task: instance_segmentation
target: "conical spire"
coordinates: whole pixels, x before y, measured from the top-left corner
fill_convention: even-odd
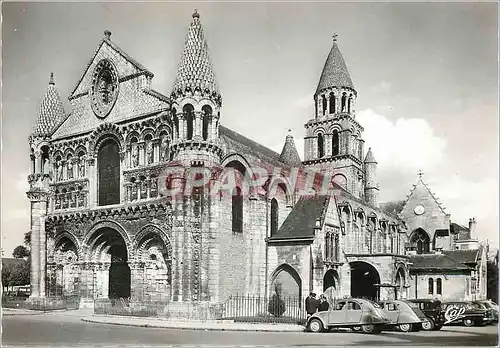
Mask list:
[[[337,44],[336,34],[334,36],[333,44],[324,66],[318,85],[316,92],[317,93],[326,88],[333,87],[345,87],[349,88],[354,89],[354,87],[349,73],[346,64]]]
[[[46,136],[51,134],[54,129],[64,117],[65,113],[62,101],[59,92],[55,86],[55,83],[53,73],[51,73],[48,86],[47,91],[41,102],[39,109],[37,120],[33,128],[32,136]]]
[[[371,148],[369,148],[365,158],[365,163],[377,163],[377,161],[376,161]]]
[[[215,74],[213,69],[210,55],[208,45],[205,39],[202,26],[200,20],[200,15],[195,11],[192,16],[193,18],[186,37],[184,48],[173,86],[172,94],[182,94],[186,91],[193,92],[198,89],[201,93],[213,95],[219,97],[220,93]]]
[[[291,130],[289,130],[279,159],[280,159],[281,162],[291,166],[299,165],[301,164],[301,160],[295,145],[293,137],[291,134]]]

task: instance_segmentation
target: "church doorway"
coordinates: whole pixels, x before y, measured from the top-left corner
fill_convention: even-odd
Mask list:
[[[366,262],[360,261],[350,262],[351,272],[351,296],[357,298],[363,298],[375,301],[379,300],[379,293],[380,277],[378,272],[373,266]]]
[[[276,269],[271,276],[271,280],[270,297],[277,291],[275,290],[281,291],[282,296],[289,299],[291,298],[299,300],[299,302],[302,297],[302,289],[301,291],[302,282],[300,277],[296,270],[292,267],[286,264],[283,264]]]
[[[131,294],[131,272],[128,263],[128,253],[126,244],[121,234],[116,230],[110,227],[103,227],[94,232],[89,241],[89,245],[91,250],[91,256],[94,268],[96,283],[95,282],[94,296],[98,298],[108,298],[112,299],[125,298],[129,298]]]
[[[338,298],[338,294],[340,289],[339,285],[340,285],[338,272],[334,270],[330,269],[325,274],[323,280],[323,291],[325,295],[330,302],[331,302],[336,298]]]

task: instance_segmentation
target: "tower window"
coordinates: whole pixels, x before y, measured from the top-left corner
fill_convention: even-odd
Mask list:
[[[342,94],[341,103],[341,108],[342,112],[346,112],[347,96],[345,92]]]
[[[177,112],[175,108],[172,111],[172,117],[174,125],[174,138],[177,139],[178,139],[179,133],[179,121],[177,116]]]
[[[321,158],[324,156],[324,141],[323,136],[322,134],[318,134],[317,139],[317,143],[318,157]]]
[[[232,231],[240,233],[243,232],[243,198],[241,190],[238,186],[233,192],[232,199]]]
[[[330,114],[336,113],[335,112],[335,103],[336,101],[334,93],[330,93],[329,97],[330,103],[330,111],[329,109]]]
[[[270,231],[272,237],[278,230],[279,218],[279,206],[278,202],[274,197],[271,202],[271,221],[270,226],[271,224]]]
[[[428,283],[428,294],[432,295],[434,292],[434,283],[433,278],[429,278]]]
[[[324,94],[322,97],[322,110],[323,110],[322,114],[325,115],[327,112],[327,100]]]
[[[202,109],[203,113],[203,125],[202,130],[203,140],[207,140],[208,138],[209,126],[211,122],[212,113],[212,109],[209,105],[205,105]]]
[[[335,156],[339,154],[339,134],[337,130],[334,130],[332,136],[332,155]]]
[[[183,109],[184,118],[186,123],[186,132],[187,132],[186,136],[187,140],[191,140],[193,139],[194,127],[194,109],[192,105],[188,104],[186,104]]]
[[[442,279],[440,278],[439,277],[436,281],[436,292],[438,295],[442,295]]]

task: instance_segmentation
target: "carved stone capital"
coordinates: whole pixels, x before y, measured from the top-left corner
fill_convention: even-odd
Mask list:
[[[33,202],[44,201],[46,202],[48,199],[50,195],[51,194],[47,191],[43,190],[31,190],[27,192],[27,196],[29,200]]]

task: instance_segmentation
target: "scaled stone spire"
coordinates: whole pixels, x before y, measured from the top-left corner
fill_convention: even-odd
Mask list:
[[[49,136],[53,132],[55,127],[61,122],[65,115],[64,109],[60,94],[55,85],[53,73],[51,73],[48,87],[45,95],[42,100],[39,108],[37,120],[33,128],[32,135],[35,136]]]
[[[202,26],[200,20],[200,15],[195,11],[192,16],[192,21],[187,34],[183,51],[173,86],[172,94],[177,94],[181,95],[187,92],[193,93],[198,90],[205,95],[213,95],[219,97],[220,93],[210,56],[208,45],[205,39]]]
[[[326,88],[333,87],[346,87],[355,90],[349,73],[346,64],[337,44],[336,34],[334,38],[332,47],[326,61],[317,87],[316,94],[322,90]]]
[[[291,130],[289,130],[280,156],[280,161],[288,165],[293,166],[299,165],[301,164],[301,160],[295,145],[293,137],[291,134]]]
[[[372,152],[372,150],[373,149],[369,148],[365,158],[365,163],[378,163],[375,158]]]

